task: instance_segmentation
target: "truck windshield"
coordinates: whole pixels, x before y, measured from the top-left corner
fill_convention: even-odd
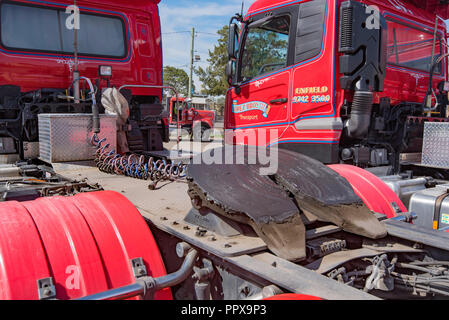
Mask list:
[[[257,27],[249,27],[246,37],[241,63],[241,80],[247,81],[257,76],[278,70],[287,67],[289,34],[290,28],[290,16],[282,16],[276,17]]]
[[[74,40],[73,30],[66,29],[66,21],[69,17],[65,10],[7,3],[3,3],[0,8],[1,12],[1,43],[5,48],[32,51],[38,51],[64,53],[74,53],[74,48],[73,44]],[[117,17],[105,16],[80,13],[80,28],[78,31],[78,38],[79,54],[84,55],[103,56],[120,58],[126,56],[125,32],[123,21]]]

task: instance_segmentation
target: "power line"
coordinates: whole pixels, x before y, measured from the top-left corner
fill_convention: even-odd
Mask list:
[[[202,34],[211,35],[215,36],[220,37],[220,35],[212,33],[204,32],[197,32],[195,33]]]
[[[162,33],[162,35],[174,34],[189,33],[192,31],[180,31],[178,32],[174,32]]]
[[[191,33],[191,31],[181,31],[177,32],[172,32],[162,33],[162,35],[178,34],[187,33]],[[200,32],[196,31],[195,34],[202,34],[209,35],[213,36],[220,37],[220,35],[213,33],[204,32]]]

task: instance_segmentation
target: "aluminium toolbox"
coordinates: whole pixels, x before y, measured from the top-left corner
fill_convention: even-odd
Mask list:
[[[91,143],[91,139],[93,135],[93,122],[91,114],[39,114],[39,121],[40,159],[49,163],[86,161],[94,159],[96,149]],[[100,139],[106,138],[106,143],[110,144],[109,150],[116,150],[117,142],[117,127],[116,123],[117,119],[117,115],[100,115],[101,133],[98,135]]]

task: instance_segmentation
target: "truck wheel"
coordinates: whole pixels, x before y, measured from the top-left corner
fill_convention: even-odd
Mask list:
[[[199,142],[209,142],[210,140],[210,130],[206,127],[202,125],[200,126],[198,125],[193,128],[193,140]]]

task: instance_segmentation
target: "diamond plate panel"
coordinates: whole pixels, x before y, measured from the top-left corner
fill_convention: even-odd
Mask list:
[[[50,163],[64,162],[83,161],[94,160],[95,147],[91,145],[90,141],[93,134],[93,126],[92,115],[86,114],[39,114],[40,159]],[[117,125],[116,127],[117,116],[113,115],[100,115],[101,131],[99,135],[101,139],[105,138],[110,145],[110,149],[116,149],[117,141]]]
[[[449,168],[449,123],[433,123],[429,122],[425,123],[423,152],[422,163],[428,166],[443,168]]]

